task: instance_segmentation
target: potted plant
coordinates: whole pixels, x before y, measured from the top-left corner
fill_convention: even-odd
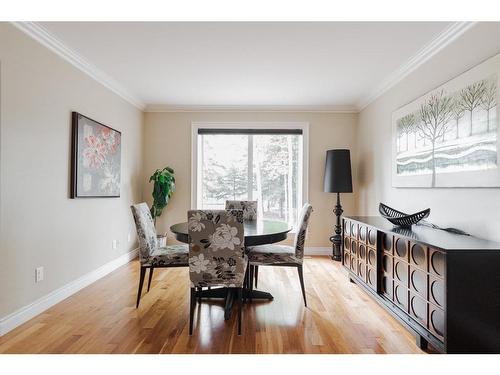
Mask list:
[[[156,218],[162,215],[163,210],[167,205],[175,189],[175,183],[174,170],[168,166],[160,170],[161,169],[157,169],[150,178],[148,182],[153,182],[154,185],[152,194],[153,198],[153,203],[150,210],[156,227]],[[158,239],[158,243],[160,247],[166,246],[167,234],[167,233],[157,235]]]

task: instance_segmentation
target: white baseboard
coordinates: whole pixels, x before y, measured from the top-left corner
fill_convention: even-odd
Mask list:
[[[332,248],[330,247],[305,247],[304,251],[304,255],[332,255]]]
[[[134,259],[138,256],[138,248],[107,263],[93,271],[67,284],[44,296],[30,304],[0,319],[0,337],[13,329],[31,319],[56,304],[110,273],[118,268]]]

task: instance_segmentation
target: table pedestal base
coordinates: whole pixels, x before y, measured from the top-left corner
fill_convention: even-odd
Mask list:
[[[224,315],[224,319],[228,321],[231,317],[231,315],[234,299],[235,301],[235,294],[233,290],[228,288],[216,288],[212,289],[207,289],[197,292],[197,298],[208,299],[214,298],[217,299],[225,299]],[[274,298],[270,293],[256,290],[251,290],[245,289],[243,293],[243,299],[251,301],[254,300],[265,300],[272,301]]]
[[[256,300],[266,300],[271,301],[275,298],[270,293],[262,291],[256,290],[245,290],[244,293],[244,298],[248,299],[251,301],[255,299]]]

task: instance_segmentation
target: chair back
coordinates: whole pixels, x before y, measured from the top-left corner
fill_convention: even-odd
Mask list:
[[[304,251],[305,239],[308,225],[310,216],[313,210],[312,206],[307,202],[303,207],[301,211],[297,227],[294,244],[295,252],[295,256],[300,259],[302,259],[304,255]]]
[[[242,287],[246,268],[246,257],[244,251],[244,237],[243,210],[189,210],[188,215],[189,249],[189,273],[192,287],[200,287],[220,285],[230,287]]]
[[[131,208],[136,227],[139,245],[139,258],[141,263],[149,259],[150,255],[158,248],[158,244],[154,222],[151,215],[150,210],[147,204],[143,202],[138,204],[132,205]]]
[[[243,201],[231,200],[227,200],[225,206],[226,210],[235,209],[239,210],[243,210],[243,220],[257,220],[257,215],[258,201]]]

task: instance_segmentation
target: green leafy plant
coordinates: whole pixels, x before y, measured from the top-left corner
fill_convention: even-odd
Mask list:
[[[161,216],[163,210],[167,205],[172,195],[175,190],[175,183],[174,170],[168,166],[160,170],[161,169],[157,169],[150,178],[149,181],[154,183],[153,192],[152,194],[153,198],[153,203],[150,211],[153,218],[155,222],[157,217]]]

